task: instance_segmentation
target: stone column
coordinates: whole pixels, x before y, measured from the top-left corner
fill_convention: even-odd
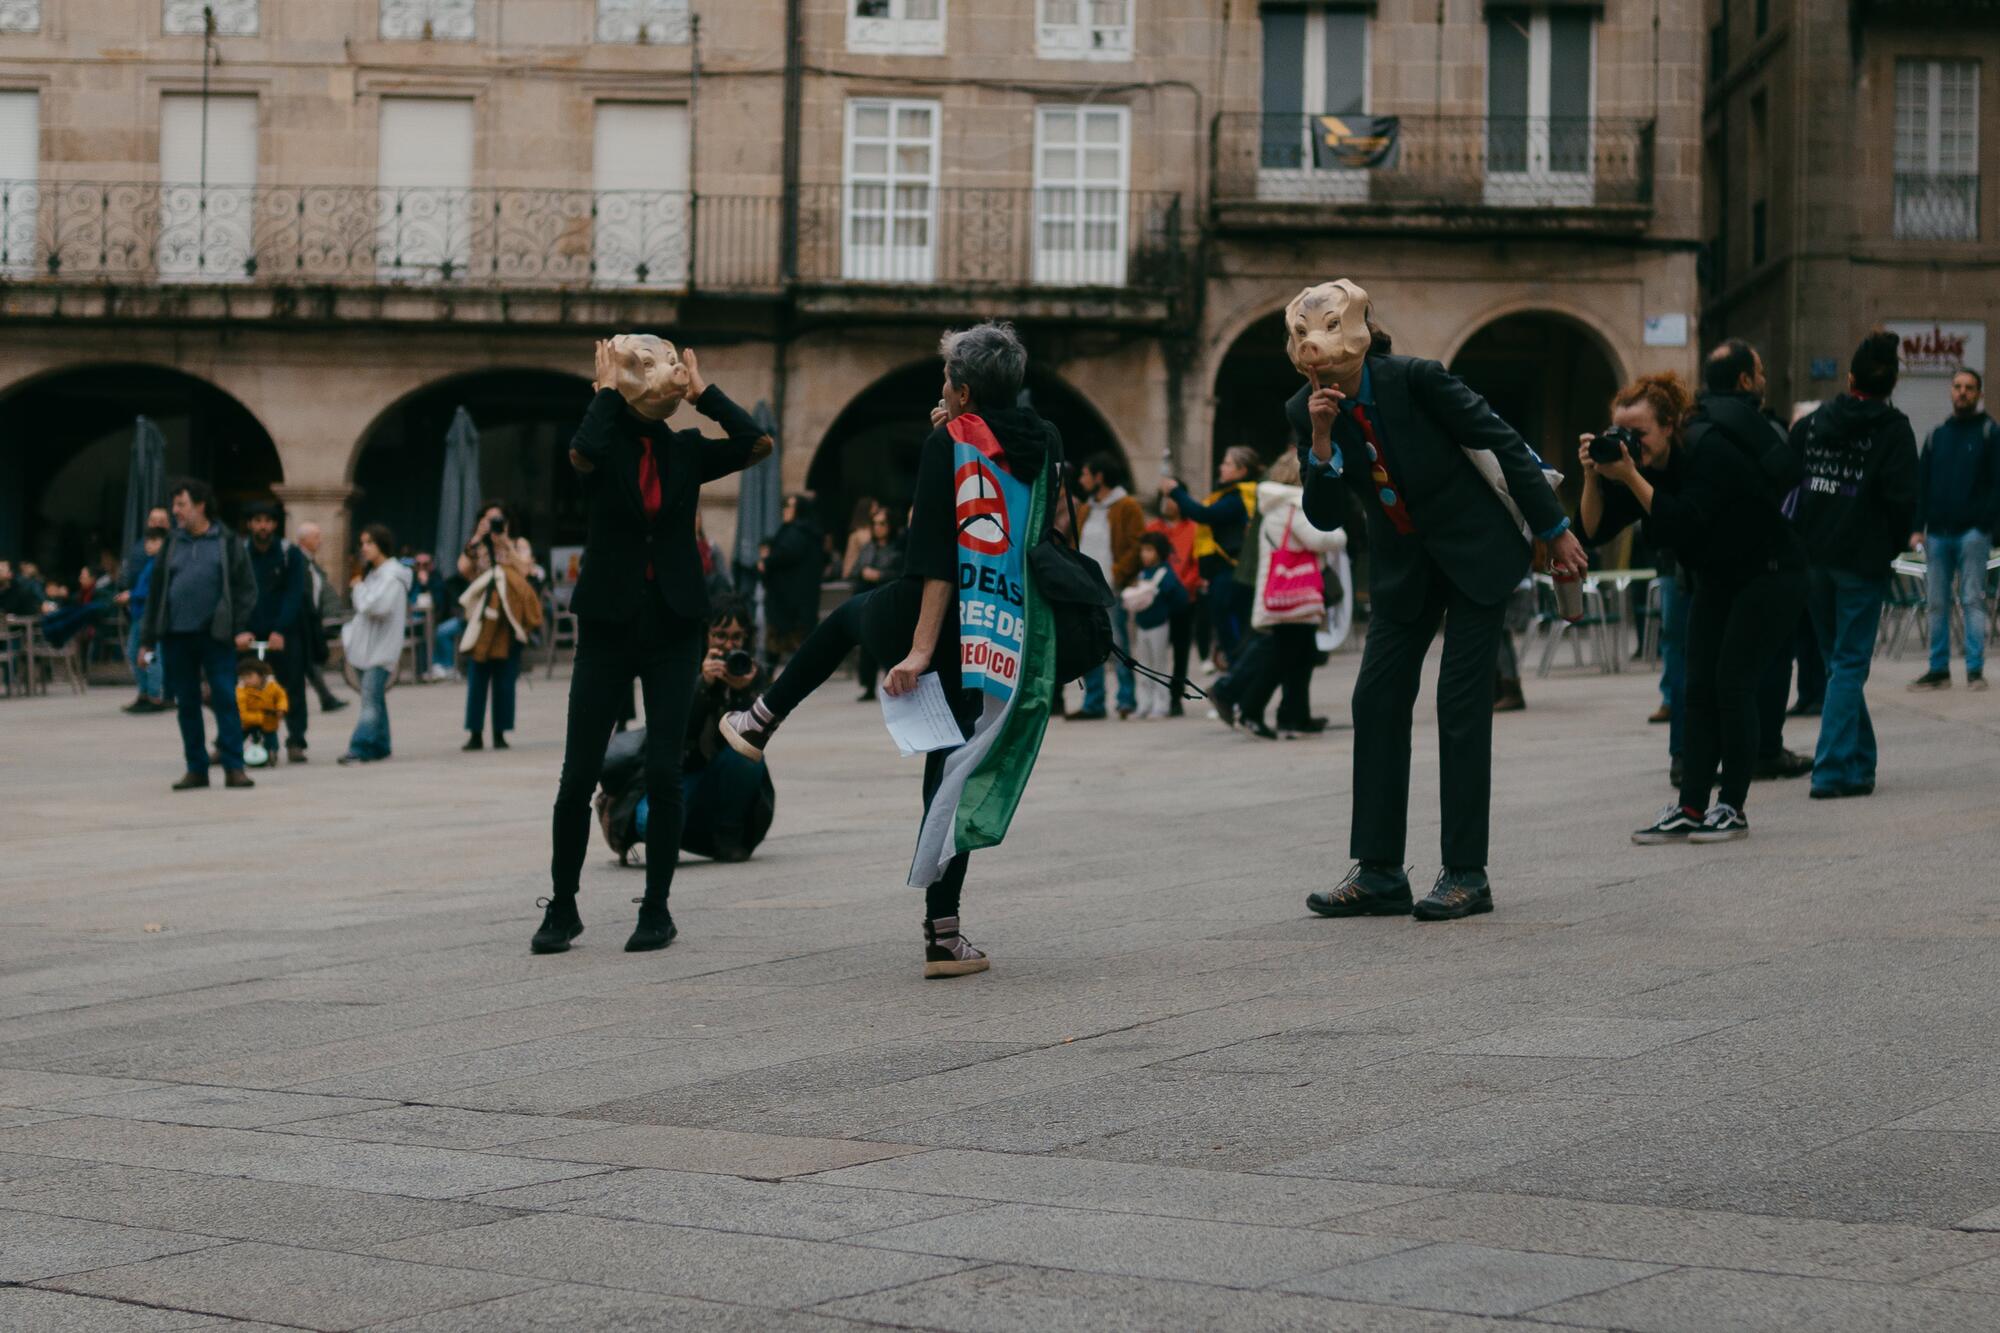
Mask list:
[[[351,502],[360,494],[354,486],[342,484],[320,485],[304,483],[275,483],[272,488],[286,510],[286,533],[295,533],[300,524],[309,522],[318,524],[322,532],[322,545],[319,556],[320,565],[337,587],[344,589],[353,555]]]

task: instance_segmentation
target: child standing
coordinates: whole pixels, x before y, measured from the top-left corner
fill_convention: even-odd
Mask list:
[[[282,685],[275,680],[269,663],[252,656],[245,656],[239,662],[236,700],[246,742],[258,741],[267,757],[275,754],[278,741],[278,729],[289,708],[289,699]]]
[[[1133,619],[1133,655],[1138,665],[1147,669],[1139,674],[1136,716],[1143,718],[1164,718],[1170,715],[1169,687],[1148,673],[1167,678],[1171,668],[1171,618],[1190,604],[1187,589],[1171,568],[1175,550],[1169,538],[1160,532],[1143,533],[1139,546],[1140,570],[1121,596]]]

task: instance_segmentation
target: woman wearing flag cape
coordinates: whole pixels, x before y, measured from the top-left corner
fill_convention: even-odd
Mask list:
[[[1037,757],[1055,694],[1054,619],[1031,581],[1026,554],[1045,529],[1051,504],[1050,463],[1060,444],[1056,429],[1018,401],[1028,358],[1011,325],[987,323],[943,336],[943,401],[921,455],[903,579],[850,600],[815,628],[763,699],[721,719],[721,734],[740,754],[758,760],[784,718],[831,675],[855,645],[865,643],[890,668],[882,686],[893,697],[914,690],[920,677],[935,670],[965,737],[965,744],[926,756],[923,816],[908,883],[925,890],[925,977],[955,977],[988,970],[988,958],[959,932],[960,896],[971,851],[1002,841]]]

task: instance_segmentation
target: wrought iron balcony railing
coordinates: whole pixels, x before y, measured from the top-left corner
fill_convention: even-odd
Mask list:
[[[201,186],[148,183],[0,181],[0,279],[114,280],[123,283],[247,283],[334,285],[440,284],[471,287],[750,288],[778,286],[779,213],[776,199],[661,192],[299,186]]]
[[[1031,188],[941,188],[921,183],[853,184],[804,186],[799,201],[798,279],[811,284],[896,284],[970,289],[1105,288],[1157,293],[1175,290],[1182,278],[1183,244],[1179,194],[1080,185]]]
[[[1214,202],[1219,205],[1286,204],[1452,210],[1469,209],[1542,210],[1644,206],[1651,203],[1654,177],[1653,121],[1595,118],[1570,119],[1416,115],[1386,118],[1343,117],[1337,127],[1318,116],[1298,114],[1222,113],[1214,124]],[[1343,137],[1342,129],[1367,140]]]
[[[0,282],[82,282],[493,289],[527,288],[775,293],[785,286],[781,253],[785,201],[777,196],[700,196],[676,192],[315,186],[213,186],[0,180]],[[948,189],[904,183],[809,186],[799,193],[797,281],[804,284],[976,288],[1173,288],[1179,280],[1182,249],[1179,195],[1112,189]]]
[[[1901,240],[1978,240],[1980,233],[1979,198],[1980,180],[1979,175],[1946,175],[1915,173],[1896,173],[1893,183],[1894,218],[1892,235]]]

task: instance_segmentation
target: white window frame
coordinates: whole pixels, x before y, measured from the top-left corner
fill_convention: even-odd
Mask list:
[[[1070,287],[1121,287],[1126,284],[1131,198],[1131,125],[1129,108],[1121,105],[1041,104],[1036,109],[1035,160],[1035,215],[1033,277],[1037,284]],[[1086,123],[1099,118],[1114,118],[1118,127],[1119,171],[1116,186],[1091,185],[1081,174]],[[1046,173],[1045,149],[1049,147],[1048,132],[1052,117],[1075,115],[1078,175],[1068,180],[1051,180]],[[1110,247],[1089,245],[1091,230],[1110,224],[1114,243]],[[1066,233],[1064,245],[1050,245],[1052,232]]]
[[[0,33],[36,33],[42,30],[42,0],[0,0]]]
[[[1913,56],[1897,58],[1892,88],[1894,235],[1897,239],[1928,240],[1978,240],[1980,235],[1979,196],[1982,185],[1979,161],[1980,61],[1954,58]],[[1944,84],[1948,65],[1970,75],[1971,116],[1963,129],[1967,143],[1961,159],[1945,161]],[[1915,143],[1910,142],[1904,112],[1914,91],[1923,102]],[[1928,188],[1907,196],[1903,183],[1905,177],[1932,181]],[[1969,177],[1972,188],[1953,197],[1949,182]],[[1905,74],[1918,74],[1922,87],[1907,88]],[[1917,215],[1915,204],[1923,203],[1923,215]]]
[[[845,280],[925,285],[936,281],[939,215],[939,179],[942,103],[931,99],[851,98],[847,103],[843,158],[842,275]],[[922,109],[930,115],[929,173],[921,177],[906,175],[898,169],[896,147],[904,141],[896,132],[904,111]],[[871,108],[886,108],[890,121],[886,139],[860,138],[855,130],[859,112]],[[885,145],[887,166],[884,172],[860,172],[855,165],[856,148],[864,143]],[[925,239],[922,245],[898,244],[898,226],[923,222]],[[883,242],[869,245],[856,239],[868,223],[881,222]],[[920,204],[913,201],[911,191],[922,191]]]
[[[1259,164],[1258,199],[1334,202],[1365,202],[1370,198],[1373,170],[1317,166],[1313,144],[1314,122],[1309,118],[1326,114],[1326,28],[1329,12],[1352,10],[1354,6],[1318,4],[1306,8],[1303,59],[1304,94],[1303,159],[1299,168],[1266,168]],[[1373,10],[1363,12],[1363,107],[1373,106],[1372,81]],[[1261,124],[1258,133],[1258,154],[1264,151]]]
[[[473,41],[477,35],[477,0],[379,0],[378,35],[383,40]]]
[[[940,55],[945,52],[948,0],[935,0],[936,18],[910,17],[909,12],[913,4],[923,4],[926,0],[844,0],[847,17],[847,50],[852,53],[903,55]],[[864,4],[886,4],[889,13],[882,15],[862,15]]]
[[[213,4],[216,14],[217,34],[223,36],[256,36],[260,30],[259,0],[162,0],[162,32],[168,35],[203,35],[205,28],[203,10],[205,4]]]
[[[1140,0],[1037,0],[1037,53],[1040,58],[1129,63],[1134,57],[1135,35],[1135,9]],[[1121,23],[1098,23],[1094,6],[1104,3],[1122,5],[1124,16]]]
[[[596,0],[595,41],[602,44],[678,45],[689,43],[691,33],[689,0]]]
[[[1557,172],[1551,169],[1550,102],[1552,63],[1551,9],[1545,6],[1529,9],[1527,164],[1523,172],[1494,171],[1489,167],[1484,176],[1484,199],[1487,205],[1505,207],[1586,207],[1595,201],[1594,172],[1599,21],[1589,23],[1589,87],[1584,101],[1591,111],[1584,152],[1587,168],[1581,172]],[[1488,162],[1491,158],[1491,126],[1488,122]]]
[[[476,192],[472,186],[478,167],[478,107],[473,98],[436,98],[385,96],[378,101],[378,121],[376,274],[382,281],[422,283],[464,279],[471,270]],[[397,184],[384,181],[380,150],[388,106],[401,102],[440,101],[468,107],[472,128],[466,163],[467,184]]]
[[[169,178],[164,165],[167,107],[188,108],[200,126],[201,99],[196,93],[163,94],[160,104],[162,162],[155,256],[156,274],[162,282],[249,282],[254,255],[257,176],[262,171],[261,106],[255,93],[218,94],[208,99],[207,112],[211,165],[206,183],[198,172],[177,171]],[[238,115],[245,111],[249,114],[252,163],[248,178],[215,160],[214,147],[222,115]],[[201,130],[197,128],[195,150],[201,153]]]
[[[41,112],[39,91],[26,89],[0,89],[0,99],[17,106],[25,106],[26,133],[19,137],[31,145],[32,161],[24,158],[20,165],[30,168],[32,175],[19,176],[19,168],[0,170],[0,224],[0,276],[31,277],[40,273],[39,222],[43,195],[39,179],[41,167]]]
[[[638,104],[608,99],[596,102],[593,114],[593,284],[611,288],[684,289],[688,284],[690,204],[689,108],[685,102]],[[605,183],[606,163],[602,156],[607,108],[633,108],[679,113],[680,186]],[[674,146],[658,142],[657,135],[646,137],[652,150],[665,154]]]

